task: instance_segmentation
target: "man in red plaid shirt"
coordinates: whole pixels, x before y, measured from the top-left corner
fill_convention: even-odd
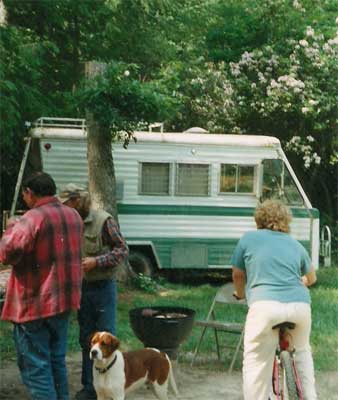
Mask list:
[[[81,247],[83,224],[78,212],[64,205],[55,197],[56,187],[54,181],[48,174],[40,172],[32,175],[23,184],[23,199],[30,209],[18,221],[11,221],[0,242],[0,262],[13,266],[6,293],[6,298],[2,313],[2,319],[14,322],[14,338],[22,380],[27,387],[33,400],[69,400],[66,365],[65,360],[68,322],[70,311],[79,309],[81,284]]]

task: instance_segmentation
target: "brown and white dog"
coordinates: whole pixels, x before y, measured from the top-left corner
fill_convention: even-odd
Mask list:
[[[120,342],[116,337],[107,332],[96,332],[91,339],[90,357],[93,361],[93,382],[97,395],[97,400],[125,400],[125,394],[145,384],[151,385],[156,395],[159,400],[168,400],[168,386],[169,382],[176,396],[178,395],[177,387],[174,379],[171,362],[167,354],[156,349],[149,348],[128,352],[122,352],[118,350]]]

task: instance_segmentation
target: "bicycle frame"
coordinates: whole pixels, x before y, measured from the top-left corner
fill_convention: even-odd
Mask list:
[[[274,328],[279,328],[279,343],[277,348],[273,366],[272,381],[273,391],[275,395],[277,400],[285,400],[289,398],[289,397],[285,395],[285,391],[286,385],[285,381],[286,377],[286,372],[284,368],[283,364],[281,360],[281,352],[287,352],[291,361],[293,379],[296,387],[297,397],[298,400],[304,400],[304,397],[300,379],[296,368],[295,361],[295,349],[292,343],[292,336],[289,329],[293,329],[293,324],[284,323]],[[293,400],[296,397],[292,397]]]

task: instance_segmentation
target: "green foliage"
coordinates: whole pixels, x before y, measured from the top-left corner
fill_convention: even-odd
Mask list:
[[[170,7],[170,0],[125,0],[117,3],[116,7],[113,12],[112,19],[106,26],[106,36],[109,58],[127,63],[135,63],[140,66],[139,73],[143,76],[153,75],[160,66],[163,61],[173,56],[174,48],[173,44],[166,38],[166,34],[163,28],[164,17]]]
[[[82,68],[81,63],[85,60],[102,58],[105,53],[104,29],[96,29],[99,27],[103,27],[112,16],[112,8],[103,0],[94,1],[88,0],[77,1],[69,0],[59,0],[55,1],[45,0],[29,1],[3,0],[7,11],[8,26],[15,26],[34,38],[35,43],[50,43],[54,48],[54,52],[45,57],[42,76],[43,84],[47,94],[47,90],[55,91],[55,93],[50,93],[53,97],[57,94],[73,90],[81,78]]]
[[[216,12],[219,17],[210,27],[206,38],[208,50],[208,56],[215,62],[223,61],[227,62],[237,60],[244,52],[261,45],[267,41],[267,36],[268,32],[267,28],[261,21],[263,17],[262,12],[256,12],[255,2],[244,2],[240,3],[235,0],[224,3],[218,3]]]
[[[1,100],[0,104],[1,126],[1,141],[0,145],[1,161],[1,195],[0,209],[8,209],[13,196],[16,179],[24,146],[23,138],[26,134],[25,121],[33,121],[42,116],[62,116],[77,117],[77,112],[71,92],[80,79],[81,57],[93,57],[91,50],[95,49],[96,55],[98,50],[97,41],[102,31],[97,29],[92,36],[93,26],[99,26],[103,24],[102,16],[108,17],[104,1],[96,2],[86,1],[76,2],[67,0],[53,1],[44,0],[32,1],[23,1],[3,0],[6,10],[7,24],[0,27],[0,52],[1,56],[0,71],[0,80]]]
[[[135,63],[139,65],[141,78],[149,80],[155,78],[162,67],[171,62],[179,61],[186,63],[194,62],[196,58],[207,53],[205,38],[210,22],[217,18],[214,12],[214,0],[156,0],[125,0],[117,2],[112,14],[112,18],[107,24],[105,29],[107,49],[106,61],[112,59],[129,63]]]
[[[138,67],[134,64],[128,64],[119,62],[111,62],[107,66],[103,74],[98,76],[90,81],[85,82],[78,94],[79,104],[84,109],[88,109],[101,124],[111,130],[114,139],[124,137],[127,145],[133,132],[142,124],[146,124],[152,121],[162,120],[168,117],[176,102],[168,96],[156,81],[147,82],[141,81],[138,74]],[[124,136],[127,132],[127,138]]]
[[[217,64],[209,63],[200,60],[193,65],[188,66],[184,63],[180,62],[174,62],[169,64],[166,68],[162,70],[161,82],[172,94],[173,97],[177,99],[178,107],[178,112],[169,116],[166,120],[166,124],[172,129],[179,131],[194,126],[201,126],[214,133],[217,132],[226,133],[234,129],[236,112],[233,96],[234,92],[224,67],[224,63]]]
[[[337,361],[337,354],[334,348],[337,343],[338,309],[338,273],[337,268],[322,268],[318,274],[318,280],[315,287],[311,288],[312,308],[312,348],[316,369],[321,370],[333,369]]]
[[[328,19],[334,20],[337,15],[337,3],[333,0],[320,1],[316,0],[289,1],[279,0],[268,1],[264,0],[243,0],[239,2],[235,0],[224,2],[215,2],[213,11],[218,17],[209,26],[209,30],[206,38],[209,58],[214,61],[224,61],[229,62],[238,61],[243,53],[269,45],[274,47],[279,53],[287,56],[291,48],[290,39],[300,40],[306,27],[310,25],[323,32],[326,38],[334,33],[327,23]]]
[[[143,291],[150,294],[154,294],[158,292],[158,286],[156,281],[150,277],[146,276],[141,273],[140,273],[136,275],[138,276],[133,277],[132,280],[132,284],[134,287]]]
[[[14,191],[13,181],[17,175],[24,144],[22,140],[26,133],[24,121],[36,118],[38,114],[48,108],[48,101],[43,94],[43,87],[41,80],[45,54],[53,50],[49,43],[34,43],[34,39],[22,30],[11,27],[0,27],[1,42],[0,49],[2,60],[0,64],[0,83],[1,99],[0,103],[1,129],[0,151],[1,157],[1,180],[3,187],[8,190],[1,190],[1,202],[8,205]]]

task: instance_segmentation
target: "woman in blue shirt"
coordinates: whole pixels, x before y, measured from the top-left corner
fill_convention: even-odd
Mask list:
[[[244,400],[267,400],[271,391],[271,379],[274,355],[278,340],[278,330],[273,330],[272,326],[286,321],[293,322],[297,325],[292,332],[293,342],[296,349],[296,361],[304,392],[305,400],[317,400],[315,387],[314,370],[310,344],[311,318],[310,295],[307,287],[313,284],[316,280],[316,275],[309,256],[304,247],[289,235],[289,225],[291,221],[291,215],[289,209],[279,201],[273,200],[267,200],[256,208],[255,217],[257,231],[245,233],[238,243],[231,261],[233,268],[233,280],[238,298],[247,298],[249,309],[245,326],[243,373]]]

